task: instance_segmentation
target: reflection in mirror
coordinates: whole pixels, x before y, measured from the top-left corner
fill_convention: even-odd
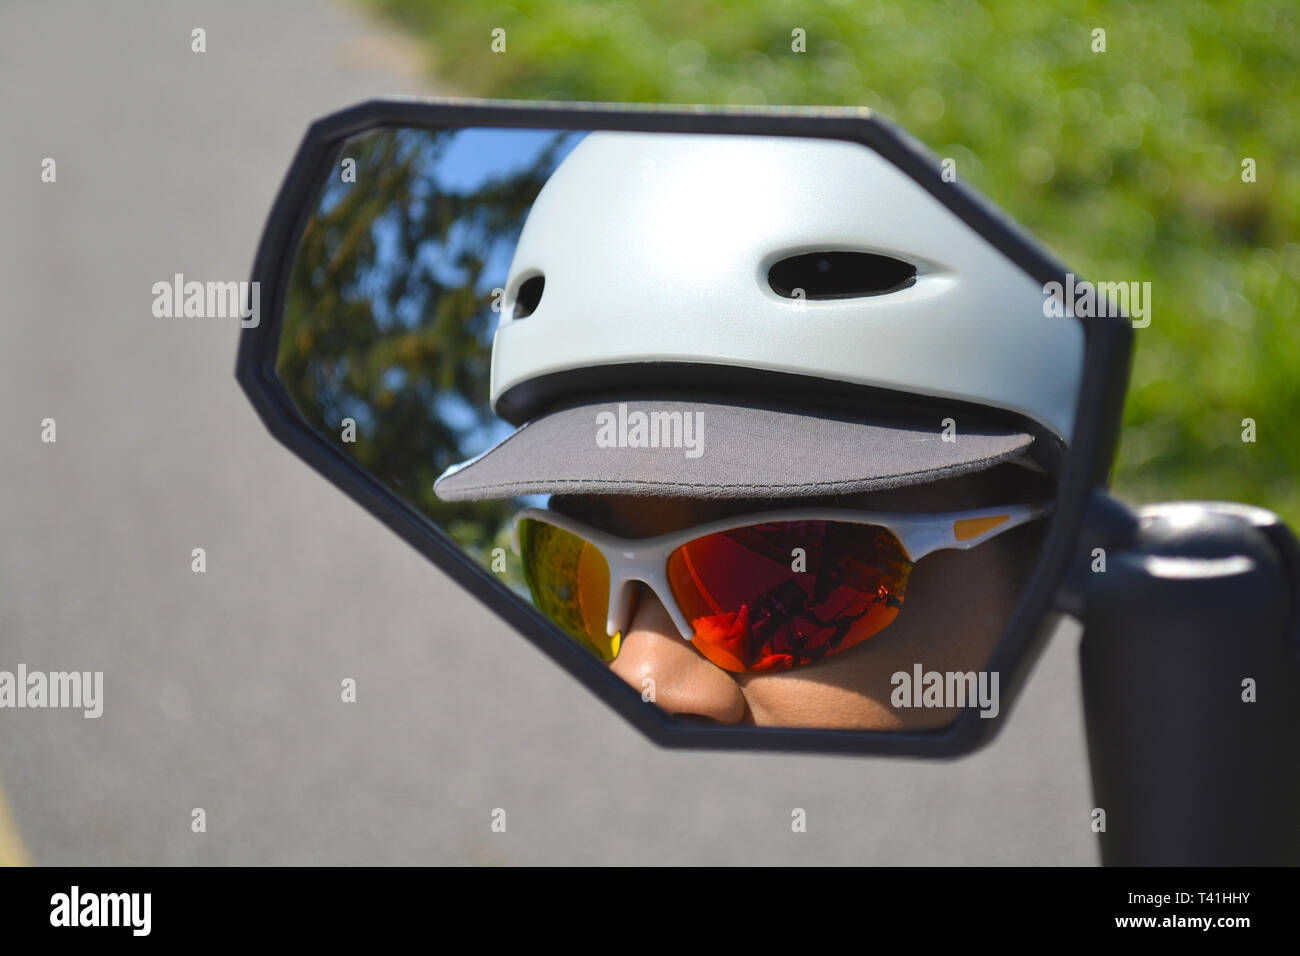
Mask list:
[[[467,128],[372,130],[345,143],[302,232],[281,317],[277,374],[304,420],[642,695],[672,715],[727,724],[876,730],[941,728],[964,706],[997,715],[1000,676],[985,669],[1039,557],[1054,494],[1054,472],[1069,435],[1081,364],[1081,334],[1074,320],[1044,320],[1040,288],[875,153],[858,144],[774,137]]]

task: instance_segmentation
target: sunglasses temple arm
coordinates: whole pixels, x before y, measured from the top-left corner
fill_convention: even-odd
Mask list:
[[[904,547],[913,563],[936,550],[968,550],[982,544],[1004,532],[1050,513],[1052,509],[1051,503],[1036,503],[989,510],[994,514],[1005,514],[1009,519],[965,540],[958,540],[953,523],[949,523],[946,529],[938,533],[927,532],[909,541],[904,541]]]
[[[1006,509],[1009,519],[965,541],[957,542],[954,546],[963,549],[969,549],[984,543],[1011,529],[1028,523],[1050,512],[1052,506],[1041,504],[1029,504]]]

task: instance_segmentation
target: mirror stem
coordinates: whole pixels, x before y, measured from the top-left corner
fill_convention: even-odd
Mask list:
[[[1100,839],[1103,865],[1295,865],[1300,862],[1300,676],[1300,544],[1279,517],[1261,509],[1218,503],[1156,505],[1134,511],[1104,494],[1097,495],[1080,538],[1081,556],[1063,592],[1062,607],[1082,620],[1081,679],[1095,807],[1105,811]]]

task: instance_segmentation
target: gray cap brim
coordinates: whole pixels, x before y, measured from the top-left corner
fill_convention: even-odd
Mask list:
[[[660,400],[648,397],[593,401],[556,410],[532,420],[481,455],[449,469],[435,481],[435,493],[445,501],[493,499],[535,494],[613,494],[729,498],[773,498],[855,493],[922,483],[982,470],[1021,455],[1033,441],[1027,433],[974,427],[963,431],[960,421],[945,441],[942,420],[871,414],[860,418],[841,411],[706,400]]]

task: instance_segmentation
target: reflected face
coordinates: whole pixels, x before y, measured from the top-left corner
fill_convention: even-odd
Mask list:
[[[891,702],[899,672],[977,672],[985,667],[1006,625],[1037,552],[1042,527],[1039,523],[1010,531],[968,551],[942,550],[923,557],[912,569],[903,609],[886,628],[859,644],[823,660],[790,670],[736,673],[715,666],[682,637],[660,600],[647,588],[639,586],[631,620],[611,669],[640,692],[653,685],[657,705],[675,715],[729,724],[874,730],[938,728],[957,716],[953,707],[895,707]],[[620,537],[639,538],[677,531],[723,517],[793,506],[790,501],[585,496],[552,499],[552,508]],[[907,488],[828,499],[802,500],[801,504],[902,512],[956,511],[1032,500],[1022,468],[1004,466],[986,473]]]

